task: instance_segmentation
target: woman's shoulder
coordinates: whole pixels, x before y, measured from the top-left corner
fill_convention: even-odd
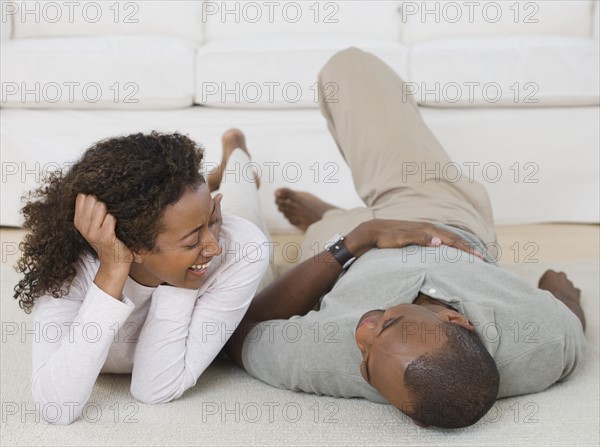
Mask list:
[[[84,255],[74,264],[75,270],[75,277],[64,283],[63,288],[67,292],[59,299],[55,299],[51,296],[47,294],[40,296],[36,302],[36,313],[39,313],[38,310],[49,306],[54,309],[58,307],[70,308],[74,305],[81,305],[81,302],[84,300],[88,290],[92,284],[99,266],[99,261],[93,257]]]
[[[91,277],[93,279],[96,273],[99,268],[99,260],[95,257],[91,255],[86,254],[81,256],[75,264],[75,267],[77,272],[77,276],[81,275],[87,277]]]
[[[241,243],[247,243],[251,242],[260,244],[268,241],[267,236],[253,223],[246,219],[230,214],[223,214],[222,218],[221,237],[226,241]]]
[[[91,285],[99,268],[99,260],[91,255],[82,255],[75,264],[76,275],[70,282],[69,289],[75,289],[80,293],[76,295],[84,294]]]
[[[231,271],[232,265],[234,270],[244,269],[250,264],[255,266],[251,270],[257,269],[261,270],[265,268],[264,265],[268,264],[270,257],[270,244],[266,235],[254,224],[248,220],[237,216],[227,214],[223,214],[223,220],[221,231],[220,239],[222,251],[221,257],[222,267]]]

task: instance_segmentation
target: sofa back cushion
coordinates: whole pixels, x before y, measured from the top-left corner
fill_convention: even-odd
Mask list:
[[[356,38],[348,37],[313,38],[305,37],[289,37],[285,39],[275,39],[264,37],[249,37],[241,40],[225,39],[206,43],[198,49],[196,60],[195,81],[195,103],[207,106],[230,108],[318,108],[320,94],[327,101],[336,102],[339,89],[335,82],[326,82],[320,91],[317,85],[319,71],[334,54],[341,50],[354,46],[374,54],[385,62],[404,78],[408,75],[407,67],[408,49],[394,40],[382,39]]]
[[[391,39],[397,42],[400,36],[400,1],[321,1],[317,2],[293,1],[271,2],[243,1],[228,2],[218,1],[203,1],[202,19],[205,29],[205,40],[210,41],[225,39],[263,37],[281,38],[294,37],[362,37]]]
[[[592,33],[592,13],[594,6],[594,0],[552,0],[530,1],[525,0],[499,1],[458,1],[437,0],[433,1],[403,1],[400,7],[403,42],[409,44],[441,38],[456,37],[484,37],[516,35],[548,35],[590,37]]]
[[[2,83],[1,107],[31,108],[158,109],[188,107],[193,104],[194,90],[194,57],[197,46],[190,40],[178,37],[164,36],[106,36],[101,37],[27,39],[14,39],[2,43],[2,63],[0,67],[0,76]]]
[[[68,37],[85,36],[128,35],[155,35],[182,37],[201,43],[203,35],[201,18],[202,10],[202,2],[188,1],[133,1],[129,2],[87,1],[67,2],[45,1],[4,1],[2,7],[2,16],[12,17],[14,29],[13,38]]]
[[[419,104],[432,107],[547,107],[570,106],[599,106],[599,58],[598,43],[591,38],[543,36],[505,36],[501,37],[459,38],[443,40],[434,40],[411,45],[409,59],[410,75],[405,86],[406,94],[412,94]]]

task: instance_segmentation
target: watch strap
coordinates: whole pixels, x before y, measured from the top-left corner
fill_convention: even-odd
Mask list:
[[[344,238],[342,235],[338,240],[332,243],[327,249],[334,257],[341,266],[345,270],[350,267],[350,266],[356,258],[353,254],[349,251],[344,242]]]

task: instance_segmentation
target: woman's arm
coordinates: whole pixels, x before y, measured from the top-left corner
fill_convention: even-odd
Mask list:
[[[96,251],[99,262],[80,261],[77,267],[77,274],[70,285],[68,294],[58,299],[47,296],[38,297],[35,313],[35,335],[32,353],[32,391],[34,400],[42,407],[50,410],[42,412],[49,422],[64,424],[72,423],[80,414],[92,391],[93,386],[106,359],[115,334],[134,309],[132,302],[123,301],[123,288],[129,272],[132,254],[123,243],[116,238],[115,231],[116,219],[107,212],[106,205],[93,196],[79,193],[76,199],[74,219],[74,226]]]
[[[78,418],[92,391],[94,385],[107,356],[117,330],[127,319],[133,310],[133,304],[127,300],[119,301],[104,292],[92,282],[96,271],[92,266],[81,262],[77,269],[78,273],[72,283],[68,294],[60,298],[45,296],[39,297],[35,305],[34,324],[34,334],[32,350],[32,377],[31,381],[33,400],[44,410],[42,414],[49,423],[68,424]]]
[[[149,313],[139,337],[136,349],[132,376],[131,393],[138,400],[148,403],[158,403],[170,401],[179,397],[189,388],[195,385],[196,381],[221,350],[242,319],[255,293],[269,262],[264,235],[257,229],[252,243],[245,247],[232,241],[231,247],[224,248],[223,253],[228,253],[227,266],[216,273],[216,281],[198,298],[198,290],[189,290],[167,286],[159,286],[153,294]]]
[[[286,319],[296,315],[303,315],[310,311],[321,297],[331,289],[342,271],[341,266],[328,251],[324,251],[287,272],[256,296],[240,325],[226,346],[226,351],[232,360],[242,367],[242,348],[246,337],[255,325],[263,321],[275,319]],[[442,244],[455,247],[482,258],[473,248],[455,234],[428,223],[375,219],[361,224],[345,236],[345,243],[348,249],[354,256],[359,257],[372,248],[399,248],[410,245],[437,246]]]

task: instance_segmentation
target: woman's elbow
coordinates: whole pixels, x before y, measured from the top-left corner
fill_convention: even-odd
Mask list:
[[[38,396],[33,395],[33,397],[36,414],[41,417],[47,422],[54,425],[69,425],[80,417],[82,410],[82,405],[78,402],[59,402],[42,399]]]
[[[167,403],[180,397],[184,393],[167,389],[158,391],[148,386],[144,386],[132,381],[130,389],[131,395],[138,401],[147,404],[156,404]]]

